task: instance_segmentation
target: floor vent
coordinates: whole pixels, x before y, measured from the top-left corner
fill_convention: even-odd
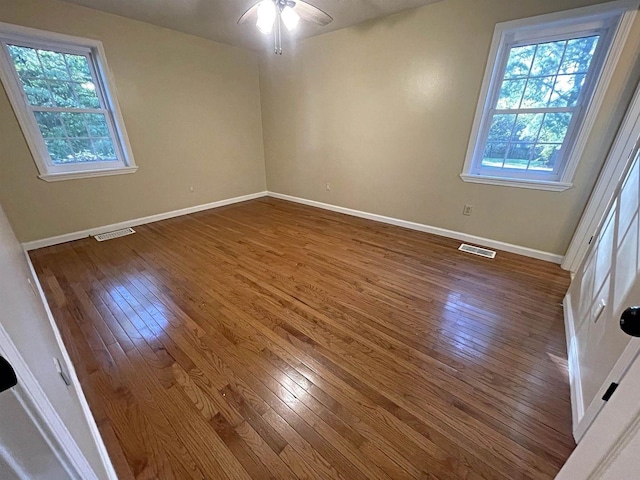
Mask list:
[[[95,235],[94,234],[94,238],[98,241],[104,241],[113,239],[121,237],[135,233],[135,231],[131,228],[127,228],[101,234]]]
[[[492,259],[496,257],[496,252],[491,250],[462,243],[458,250],[465,252],[473,254]]]

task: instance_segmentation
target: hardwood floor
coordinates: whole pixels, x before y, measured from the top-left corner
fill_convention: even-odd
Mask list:
[[[555,265],[501,252],[494,261],[456,251],[460,242],[273,199],[262,199],[138,227],[137,234],[101,243],[87,239],[30,252],[34,264],[120,478],[236,479],[552,479],[573,449],[564,329],[560,302],[569,282],[568,274]]]

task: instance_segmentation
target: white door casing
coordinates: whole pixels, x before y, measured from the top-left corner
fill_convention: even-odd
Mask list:
[[[70,480],[74,478],[69,472],[67,467],[59,457],[53,446],[41,432],[38,424],[32,417],[34,411],[25,405],[25,393],[19,385],[0,394],[0,449],[0,478],[10,480]]]

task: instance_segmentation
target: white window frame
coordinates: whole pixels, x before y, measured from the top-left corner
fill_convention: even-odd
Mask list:
[[[573,179],[588,138],[607,90],[635,17],[640,0],[619,0],[602,4],[519,20],[497,24],[495,29],[469,142],[463,170],[460,177],[466,182],[556,191],[563,191],[573,187]],[[569,33],[584,34],[605,28],[604,37],[599,40],[609,42],[607,50],[599,49],[604,58],[593,58],[592,62],[601,61],[602,66],[598,75],[588,79],[584,87],[586,93],[578,119],[567,133],[563,146],[565,158],[560,169],[549,174],[531,174],[513,169],[514,176],[510,176],[503,170],[496,175],[487,174],[488,167],[481,168],[481,162],[491,121],[491,111],[495,105],[511,47],[518,44],[538,43],[564,37]]]
[[[104,47],[100,41],[34,29],[0,22],[0,77],[38,169],[40,178],[46,181],[54,181],[110,175],[134,173],[137,169],[116,95],[115,83],[108,67]],[[117,156],[117,161],[90,162],[61,165],[53,164],[31,107],[28,102],[6,45],[13,44],[87,56],[95,81],[103,112],[107,118],[107,123]]]

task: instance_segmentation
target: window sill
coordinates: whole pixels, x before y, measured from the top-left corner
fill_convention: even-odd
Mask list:
[[[45,174],[39,175],[39,178],[45,181],[50,182],[61,181],[65,180],[85,178],[105,176],[128,174],[135,173],[139,167],[135,166],[128,166],[126,167],[122,167],[103,169],[79,171],[73,172],[57,173]]]
[[[521,188],[534,189],[559,192],[567,190],[573,187],[572,183],[542,180],[520,179],[467,174],[462,173],[460,176],[462,180],[466,182],[502,186]]]

